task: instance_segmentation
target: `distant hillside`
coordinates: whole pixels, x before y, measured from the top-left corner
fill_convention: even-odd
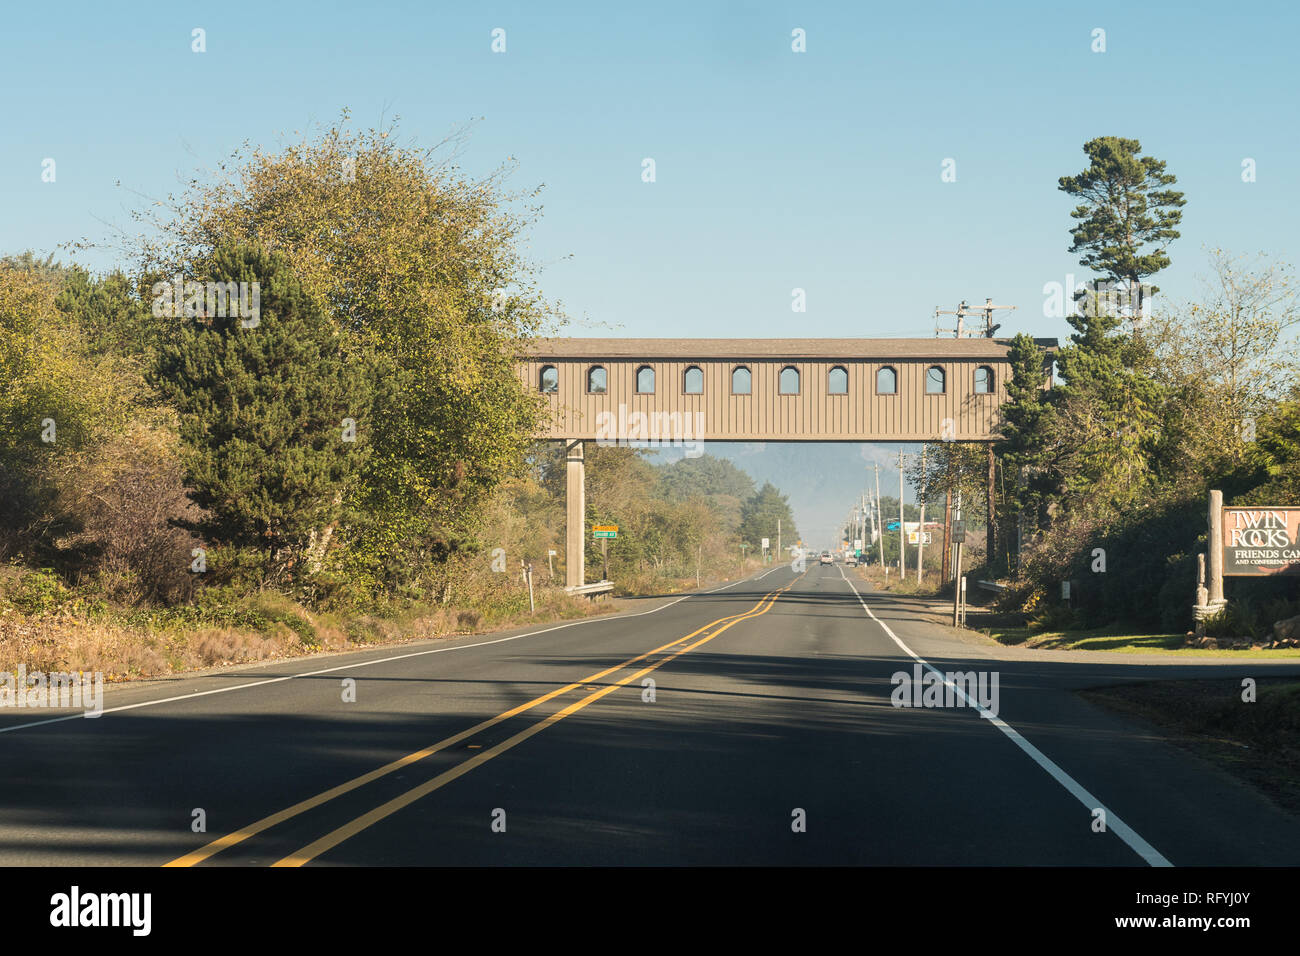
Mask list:
[[[875,475],[872,465],[879,464],[881,494],[898,498],[898,451],[919,452],[920,445],[823,443],[708,443],[706,456],[731,461],[759,485],[769,481],[788,497],[796,521],[809,547],[826,548],[836,541],[846,516],[859,495],[869,486],[874,489]],[[651,460],[663,463],[682,457],[680,452],[669,448]],[[914,498],[910,487],[905,490],[905,500],[910,501]]]

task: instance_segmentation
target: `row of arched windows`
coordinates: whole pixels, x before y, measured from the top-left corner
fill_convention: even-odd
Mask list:
[[[883,366],[876,372],[876,393],[882,395],[898,394],[898,372],[893,366]],[[800,395],[800,371],[793,366],[785,366],[778,375],[778,394]],[[752,390],[752,374],[748,366],[734,366],[731,375],[731,394],[736,395],[750,395]],[[827,372],[827,391],[833,395],[848,395],[848,370],[842,366],[834,366]],[[688,394],[704,394],[704,372],[699,366],[690,366],[683,371],[683,393]],[[600,365],[593,365],[587,371],[587,393],[604,395],[608,387],[607,369]],[[946,394],[946,372],[941,366],[931,366],[926,371],[925,388],[927,394]],[[635,384],[637,394],[654,394],[656,376],[654,367],[642,365],[636,369]],[[994,391],[994,372],[990,366],[979,366],[974,371],[974,393],[988,394]],[[543,393],[558,392],[559,374],[556,365],[546,365],[540,370],[539,387]]]

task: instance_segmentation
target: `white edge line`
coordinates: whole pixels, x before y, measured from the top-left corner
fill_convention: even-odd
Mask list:
[[[865,611],[906,654],[935,674],[970,706],[979,711],[981,717],[987,719],[1001,731],[1091,812],[1099,808],[1104,811],[1107,829],[1112,831],[1151,866],[1172,867],[1172,863],[1080,784],[1011,726],[971,698],[956,684],[947,680],[944,674],[909,648],[892,630],[887,624],[876,617],[841,567],[840,573]]]
[[[435,654],[470,649],[523,639],[578,625],[653,614],[693,597],[716,593],[752,579],[751,575],[713,590],[687,594],[667,603],[645,611],[587,618],[517,635],[476,643],[437,648],[360,662],[355,662],[333,667],[165,698],[106,708],[94,714],[76,713],[0,728],[1,734],[77,719],[97,719],[103,715],[258,687],[296,679]]]

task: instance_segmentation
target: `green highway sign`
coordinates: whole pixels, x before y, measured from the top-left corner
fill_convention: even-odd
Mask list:
[[[610,526],[593,526],[593,538],[617,538],[618,526],[614,525]]]

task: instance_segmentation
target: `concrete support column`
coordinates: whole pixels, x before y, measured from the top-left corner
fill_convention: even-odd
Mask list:
[[[585,471],[584,448],[582,441],[566,441],[566,587],[582,587],[585,583]]]

